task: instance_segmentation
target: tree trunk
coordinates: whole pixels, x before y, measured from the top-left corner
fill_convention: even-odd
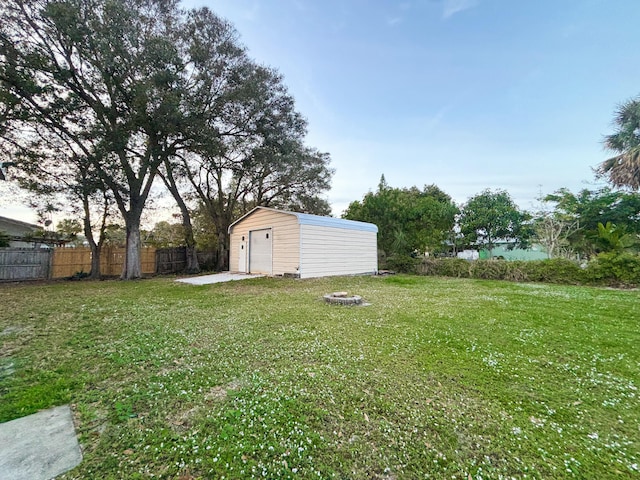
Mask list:
[[[228,237],[228,233],[226,229],[223,228],[218,230],[218,249],[217,264],[216,269],[219,271],[225,271],[229,269],[229,254]]]
[[[91,255],[91,269],[90,278],[96,280],[101,279],[101,245],[99,245],[94,242],[92,244],[90,241]]]
[[[200,269],[197,256],[196,247],[191,219],[191,215],[187,206],[181,195],[176,183],[174,176],[174,171],[171,163],[169,159],[165,159],[164,163],[166,170],[166,174],[159,174],[164,183],[174,198],[181,212],[182,220],[182,224],[184,231],[186,250],[186,264],[185,273],[199,273]]]
[[[196,248],[194,244],[193,246],[185,246],[186,252],[186,264],[185,273],[193,274],[201,272],[199,265]]]
[[[96,243],[94,238],[90,220],[89,200],[85,197],[83,200],[84,215],[83,220],[83,227],[84,233],[91,250],[91,264],[90,279],[101,279],[101,264],[100,259],[101,247],[101,243]]]
[[[125,280],[137,279],[142,276],[141,259],[140,214],[129,213],[125,219],[126,227],[126,241],[125,260],[123,264],[123,270],[121,275],[121,279]]]
[[[199,273],[200,269],[198,261],[192,223],[191,224],[190,214],[184,202],[180,199],[178,202],[182,215],[182,224],[185,236],[186,252],[186,273]]]

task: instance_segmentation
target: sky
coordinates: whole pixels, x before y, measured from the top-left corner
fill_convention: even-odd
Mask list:
[[[353,202],[376,190],[382,173],[392,188],[436,184],[460,204],[486,188],[507,190],[522,209],[532,210],[539,206],[535,198],[566,186],[572,191],[596,187],[592,168],[612,154],[603,149],[602,138],[615,130],[612,121],[617,105],[640,94],[637,22],[640,17],[639,0],[405,0],[188,0],[184,7],[206,6],[235,26],[251,57],[280,71],[299,111],[308,119],[307,144],[331,155],[334,177],[327,197],[337,217]],[[13,207],[5,201],[0,203],[0,215],[21,217],[7,214]],[[34,220],[24,212],[21,219]]]

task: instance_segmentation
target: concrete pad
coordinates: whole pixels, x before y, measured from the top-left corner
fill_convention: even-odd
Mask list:
[[[260,274],[249,274],[239,273],[221,272],[223,273],[178,279],[175,281],[196,285],[202,285],[225,282],[264,277],[266,275]]]
[[[74,428],[70,407],[66,405],[42,411],[32,415],[0,424],[0,480],[49,480],[77,466],[82,461],[82,456]]]

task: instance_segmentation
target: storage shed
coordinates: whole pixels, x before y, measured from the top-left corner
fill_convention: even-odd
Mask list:
[[[284,211],[263,207],[257,207],[229,226],[230,244],[230,272],[263,273],[269,275],[290,275],[302,278],[373,273],[377,272],[377,226],[373,224],[295,212]]]

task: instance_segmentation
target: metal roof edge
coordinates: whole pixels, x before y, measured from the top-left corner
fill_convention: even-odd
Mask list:
[[[258,210],[266,210],[284,214],[293,215],[297,217],[299,224],[337,228],[371,232],[378,233],[378,228],[375,224],[357,221],[324,216],[280,210],[268,207],[261,206],[257,206],[234,222],[228,228],[229,235],[233,227],[240,222]]]

